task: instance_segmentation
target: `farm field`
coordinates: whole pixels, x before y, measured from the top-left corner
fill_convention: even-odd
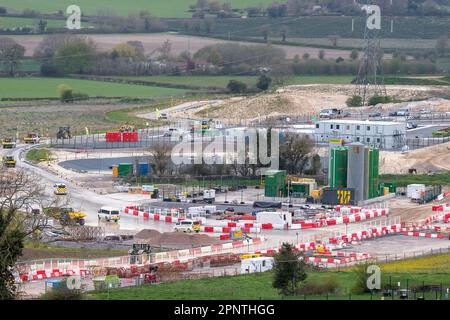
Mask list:
[[[187,280],[171,283],[167,283],[156,286],[147,285],[120,289],[113,289],[108,292],[96,292],[89,294],[90,298],[99,299],[138,299],[142,300],[163,299],[224,299],[228,300],[253,299],[278,299],[282,298],[271,285],[273,273],[269,271],[264,273],[235,276],[228,276],[208,279],[194,280]],[[408,283],[409,289],[425,284],[441,285],[445,288],[450,286],[450,276],[448,266],[450,259],[450,254],[393,262],[380,265],[382,273],[382,287],[390,283],[394,284],[401,283],[404,289]],[[360,300],[380,299],[380,293],[375,293],[372,298],[369,294],[351,294],[352,289],[356,282],[356,277],[351,268],[345,268],[338,271],[322,271],[308,272],[308,281],[329,281],[333,278],[339,283],[338,293],[331,295],[300,295],[288,298],[290,299],[325,300],[347,300],[351,299]],[[435,299],[435,293],[425,293],[425,299]],[[438,265],[443,267],[430,269],[430,265],[434,266]],[[402,270],[396,273],[392,270]],[[423,295],[420,291],[417,295]],[[441,264],[442,260],[447,263]]]
[[[230,41],[204,37],[192,36],[170,33],[156,33],[152,34],[91,34],[86,36],[96,42],[99,51],[105,51],[114,47],[115,45],[129,41],[142,41],[146,53],[150,53],[159,48],[165,40],[170,40],[173,54],[178,54],[184,51],[188,50],[193,53],[202,48],[209,45],[224,43],[230,43]],[[43,38],[41,35],[18,35],[14,37],[15,41],[22,45],[26,48],[26,56],[32,56],[35,49]],[[273,45],[284,50],[288,58],[292,58],[296,55],[302,56],[305,53],[309,53],[311,57],[317,57],[320,50],[319,48],[295,46],[283,45]],[[349,57],[350,50],[326,49],[326,58]],[[231,41],[231,42],[243,44],[255,44],[250,42],[240,41]]]
[[[117,0],[78,0],[76,3],[82,10],[85,14],[92,15],[102,11],[113,12],[118,15],[127,15],[130,13],[147,10],[153,15],[159,17],[191,17],[192,13],[188,12],[190,5],[195,5],[196,0],[167,0],[163,1],[157,0],[131,0],[127,1]],[[24,9],[34,9],[44,13],[50,13],[65,9],[74,2],[70,0],[43,0],[38,2],[34,0],[3,0],[2,5],[9,9],[20,11]],[[233,8],[244,8],[254,6],[271,4],[273,0],[228,0]],[[221,3],[227,2],[220,0]]]
[[[37,29],[39,22],[42,19],[36,18],[30,18],[8,17],[0,17],[0,29],[4,29],[23,28],[27,27],[30,28]],[[64,20],[46,19],[44,20],[47,21],[47,28],[58,28],[65,27],[66,22]]]
[[[72,79],[62,78],[47,78],[32,77],[28,78],[0,78],[0,98],[54,98],[58,97],[58,92],[57,87],[61,84],[65,84],[71,87],[76,92],[80,92],[92,96],[115,97],[157,97],[184,94],[186,90],[167,88],[142,86],[125,84],[108,83],[104,82],[96,81]]]
[[[1,106],[0,121],[2,125],[0,128],[0,136],[15,136],[18,130],[19,137],[29,130],[38,132],[42,135],[56,136],[55,135],[59,127],[66,126],[70,123],[72,134],[85,134],[85,128],[88,128],[90,132],[103,132],[113,129],[117,130],[117,127],[123,124],[123,119],[129,120],[130,124],[139,125],[143,124],[143,119],[134,118],[130,114],[137,110],[142,111],[143,105],[128,105],[120,103],[115,103],[108,100],[106,101],[100,101],[71,104],[62,104],[58,102],[41,101],[24,103],[17,106]],[[117,113],[110,115],[113,111],[118,111]],[[150,106],[148,110],[153,110]]]
[[[262,41],[261,27],[266,26],[270,27],[270,33],[273,39],[277,37],[280,42],[283,29],[287,29],[287,42],[291,41],[291,38],[327,38],[331,35],[337,35],[342,38],[361,38],[364,31],[364,20],[361,18],[354,18],[354,30],[351,29],[352,17],[324,16],[316,16],[312,17],[301,17],[297,18],[291,17],[272,19],[263,17],[259,18],[239,19],[217,19],[209,35],[227,38],[229,35],[240,39],[257,37]],[[402,39],[436,39],[444,35],[450,36],[450,22],[448,18],[429,17],[421,19],[414,17],[396,17],[394,20],[394,32],[390,32],[390,23],[391,19],[382,19],[381,33],[379,38]],[[170,24],[175,29],[181,31],[185,30],[181,19]]]

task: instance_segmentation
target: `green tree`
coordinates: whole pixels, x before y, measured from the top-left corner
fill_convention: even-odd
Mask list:
[[[268,90],[269,87],[272,81],[273,80],[269,77],[265,75],[261,75],[258,79],[256,86],[259,89],[264,91]]]
[[[0,38],[0,61],[8,72],[10,76],[14,75],[16,70],[21,64],[21,60],[23,59],[25,52],[25,48],[21,45],[17,43],[11,38]]]
[[[363,100],[361,96],[355,95],[347,99],[346,104],[349,107],[357,107],[362,106],[362,104]]]
[[[38,24],[38,29],[40,33],[44,33],[46,31],[47,27],[47,21],[41,19]]]
[[[230,80],[227,86],[227,88],[230,92],[235,93],[245,93],[247,89],[247,85],[244,83],[240,81],[234,80]]]
[[[14,274],[16,261],[21,257],[25,239],[34,235],[38,235],[42,230],[48,226],[48,216],[44,214],[38,215],[32,212],[30,208],[39,208],[41,212],[44,200],[48,206],[55,207],[61,207],[65,204],[51,203],[42,186],[42,184],[37,177],[29,174],[22,170],[14,171],[6,171],[4,170],[0,172],[0,197],[1,201],[0,210],[0,300],[10,300],[15,298],[18,292]]]
[[[359,56],[359,54],[358,50],[354,49],[353,49],[350,54],[350,58],[353,60],[357,60]]]
[[[325,51],[324,50],[320,50],[318,54],[318,58],[322,60],[325,58]]]
[[[284,141],[282,145],[280,145],[280,168],[286,170],[290,174],[302,174],[307,163],[309,159],[309,155],[312,150],[314,146],[314,142],[310,139],[293,133],[286,133]]]
[[[274,269],[273,287],[279,290],[279,293],[286,296],[295,294],[297,290],[299,282],[304,281],[307,277],[305,270],[305,262],[299,258],[301,258],[301,254],[292,250],[294,249],[292,245],[288,243],[283,243],[280,252],[276,253],[274,257]]]
[[[94,64],[96,56],[96,51],[93,42],[88,40],[84,38],[77,37],[71,39],[67,42],[61,45],[56,51],[54,59],[54,63],[61,72],[67,74],[81,74],[89,72],[92,68]]]

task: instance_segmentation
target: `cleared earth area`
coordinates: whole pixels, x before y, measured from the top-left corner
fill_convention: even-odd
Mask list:
[[[224,43],[255,44],[249,42],[229,41],[202,37],[179,35],[167,33],[161,34],[121,34],[99,35],[89,35],[87,37],[95,41],[97,48],[101,51],[106,51],[121,43],[129,41],[142,41],[146,53],[151,53],[160,47],[164,41],[169,40],[172,45],[172,54],[179,54],[187,50],[193,52],[205,47],[205,46]],[[301,56],[306,53],[310,54],[313,57],[317,57],[320,50],[319,48],[282,45],[272,45],[284,50],[288,58],[292,58],[296,55]],[[15,36],[15,40],[20,44],[26,48],[26,55],[31,56],[38,45],[42,40],[43,36]],[[350,54],[350,50],[331,49],[325,49],[327,58],[334,59],[339,57],[348,58]]]

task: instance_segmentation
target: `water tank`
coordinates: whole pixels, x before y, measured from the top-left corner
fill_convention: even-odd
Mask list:
[[[348,147],[335,147],[330,150],[329,176],[329,183],[331,188],[343,188],[347,187],[347,178],[348,156]]]

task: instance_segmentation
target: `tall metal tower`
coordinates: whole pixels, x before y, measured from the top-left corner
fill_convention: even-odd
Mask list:
[[[363,56],[361,60],[355,84],[355,95],[362,97],[362,104],[366,105],[369,99],[373,96],[387,96],[386,89],[384,83],[382,60],[382,52],[380,43],[381,21],[381,11],[379,6],[373,4],[373,0],[362,0],[361,9],[365,14],[365,20],[364,41],[365,45],[363,49]]]

